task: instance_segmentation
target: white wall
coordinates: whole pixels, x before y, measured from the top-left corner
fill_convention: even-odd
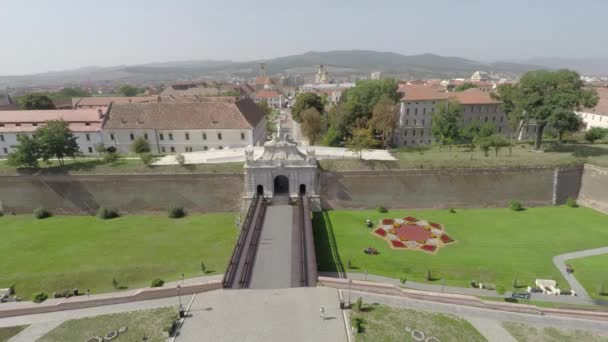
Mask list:
[[[74,136],[76,136],[80,151],[85,156],[91,156],[96,155],[95,146],[102,143],[102,137],[101,132],[73,132]],[[8,133],[0,133],[0,157],[6,157],[11,152],[13,151],[18,144],[17,137],[18,134],[25,134],[31,137],[34,133],[24,133],[10,132]]]
[[[582,118],[587,130],[594,127],[608,128],[608,113],[604,114],[591,113],[581,112],[577,112],[577,115]]]

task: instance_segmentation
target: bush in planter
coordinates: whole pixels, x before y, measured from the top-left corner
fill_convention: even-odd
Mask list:
[[[33,297],[33,302],[36,303],[41,303],[45,301],[48,297],[48,295],[43,292],[38,292],[40,293],[36,293]]]
[[[386,213],[389,211],[383,206],[378,206],[377,209],[378,212],[381,213]]]
[[[168,217],[171,218],[182,218],[186,216],[186,213],[183,207],[170,207],[168,210]]]
[[[155,278],[151,283],[151,287],[162,287],[164,284],[164,280],[163,280],[159,278]]]
[[[48,218],[52,216],[51,212],[41,207],[39,207],[33,211],[33,214],[36,219],[43,219]]]
[[[566,201],[566,205],[569,207],[576,208],[578,207],[578,205],[576,201],[573,197],[568,197]]]
[[[522,205],[519,201],[514,201],[516,200],[509,202],[509,209],[513,211],[523,211],[524,209]]]
[[[97,212],[97,217],[103,220],[115,218],[119,217],[119,215],[115,210],[106,208],[104,207],[100,207]]]

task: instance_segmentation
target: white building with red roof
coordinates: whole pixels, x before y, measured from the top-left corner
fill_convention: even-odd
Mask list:
[[[102,129],[102,124],[107,108],[97,108],[95,109],[77,109],[55,110],[22,110],[0,111],[0,156],[5,157],[18,146],[17,136],[22,134],[33,136],[38,128],[45,125],[48,121],[57,120],[62,120],[68,123],[71,130],[78,139],[77,140],[80,150],[83,155],[91,155],[96,154],[95,147],[97,145],[103,143],[101,131]]]
[[[577,113],[582,120],[587,130],[594,127],[607,128],[608,130],[608,88],[602,87],[597,87],[595,89],[599,97],[599,100],[597,104],[594,108],[584,108]]]
[[[283,95],[275,90],[259,90],[254,95],[254,102],[259,103],[263,101],[267,102],[269,106],[276,108],[281,108],[283,101]]]

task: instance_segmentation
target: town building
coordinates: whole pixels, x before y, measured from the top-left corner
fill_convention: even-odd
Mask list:
[[[211,81],[198,81],[196,82],[183,82],[170,85],[160,93],[160,96],[166,98],[175,98],[188,97],[193,98],[202,97],[225,96],[227,95],[232,96],[236,95],[239,96],[245,95],[245,91],[236,85]]]
[[[68,123],[70,129],[77,138],[77,142],[83,155],[92,155],[97,153],[95,147],[103,142],[101,131],[102,125],[102,121],[106,112],[106,108],[97,108],[95,109],[78,109],[56,110],[28,110],[0,111],[0,156],[5,157],[14,150],[18,143],[17,136],[24,134],[33,136],[38,128],[45,125],[48,121],[57,120],[62,120]]]
[[[275,90],[259,90],[254,95],[254,103],[260,103],[264,101],[271,107],[276,108],[281,108],[283,101],[283,95]]]
[[[265,115],[259,107],[249,98],[232,101],[173,102],[112,104],[103,125],[103,141],[106,146],[114,146],[118,151],[125,153],[129,152],[134,140],[141,137],[149,141],[153,153],[179,153],[259,145],[264,143],[266,135],[266,124]]]
[[[594,108],[584,108],[576,113],[583,121],[586,130],[595,127],[608,128],[608,88],[602,87],[595,88],[595,89],[599,97],[599,100],[597,104]]]
[[[327,70],[325,68],[322,64],[318,66],[318,69],[314,79],[314,83],[317,84],[327,84],[332,83],[332,81]]]
[[[434,87],[417,85],[409,86],[405,85],[399,88],[402,95],[398,111],[398,125],[393,137],[393,143],[397,146],[414,146],[431,144],[434,140],[432,133],[432,114],[437,104],[445,101],[452,100],[459,102],[462,106],[463,124],[470,124],[476,120],[482,124],[489,122],[495,125],[497,133],[508,137],[510,133],[507,117],[500,107],[500,102],[492,98],[489,93],[476,88],[472,88],[461,92],[449,92],[441,91]],[[520,140],[528,140],[533,138],[536,131],[536,125],[530,124],[523,127],[520,134],[516,138]]]
[[[470,80],[474,82],[487,82],[491,81],[491,75],[488,73],[484,71],[475,71],[471,77]]]

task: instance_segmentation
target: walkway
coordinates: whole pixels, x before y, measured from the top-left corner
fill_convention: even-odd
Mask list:
[[[286,205],[272,205],[267,208],[258,248],[250,282],[250,288],[257,289],[288,288],[294,286],[292,273],[299,270],[293,268],[292,261],[292,251],[295,245],[292,243],[294,206]]]
[[[347,273],[345,278],[356,280],[365,280],[396,285],[401,287],[424,291],[458,294],[482,297],[487,297],[502,298],[511,297],[512,292],[508,291],[501,295],[493,291],[481,289],[450,286],[446,286],[431,284],[416,282],[408,280],[404,285],[397,279],[371,274],[366,275],[363,273]],[[531,300],[577,305],[589,304],[589,301],[579,296],[558,296],[539,293],[535,293],[531,294]],[[335,277],[339,277],[337,272],[320,272],[319,276]]]
[[[577,292],[578,297],[583,299],[589,303],[594,303],[594,302],[589,295],[585,289],[576,278],[573,274],[568,274],[566,271],[566,261],[572,259],[582,258],[604,254],[608,254],[608,247],[601,247],[603,248],[592,249],[574,252],[558,255],[553,258],[553,262],[562,274],[569,284],[570,288]]]

